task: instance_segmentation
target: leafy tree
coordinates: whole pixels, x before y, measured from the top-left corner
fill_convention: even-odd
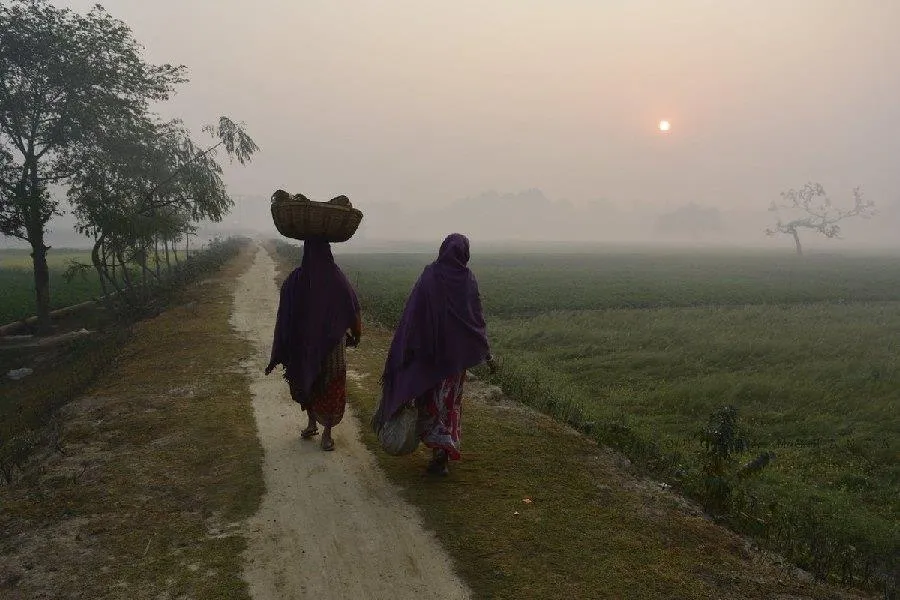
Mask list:
[[[38,322],[41,330],[49,329],[50,284],[44,231],[49,220],[59,213],[57,201],[50,195],[50,186],[69,183],[95,148],[109,146],[121,131],[138,128],[151,102],[166,100],[175,85],[183,80],[182,66],[152,65],[143,60],[141,46],[134,40],[130,28],[98,6],[85,15],[53,6],[48,0],[11,0],[0,3],[0,233],[27,241],[32,249]]]
[[[848,210],[842,210],[835,207],[820,183],[807,183],[798,190],[791,189],[781,194],[782,201],[772,203],[769,210],[776,213],[787,209],[797,217],[785,222],[779,217],[774,228],[767,229],[766,233],[771,236],[781,233],[791,235],[795,243],[796,253],[802,256],[802,248],[798,230],[805,229],[817,232],[828,238],[836,238],[840,236],[839,222],[852,217],[870,218],[874,213],[874,201],[864,199],[858,187],[853,190],[854,207]]]
[[[203,128],[218,141],[205,149],[198,147],[180,121],[157,123],[147,121],[128,131],[123,131],[116,144],[97,149],[74,176],[68,196],[78,219],[78,231],[93,237],[92,261],[106,292],[114,291],[128,299],[126,292],[146,289],[149,280],[160,281],[162,264],[159,248],[163,244],[167,272],[171,267],[169,248],[194,232],[194,223],[201,220],[220,221],[233,204],[226,192],[217,155],[220,150],[244,165],[258,148],[242,126],[222,116],[216,125]],[[134,286],[129,269],[131,264],[140,266],[140,286]],[[142,302],[132,294],[131,300]]]

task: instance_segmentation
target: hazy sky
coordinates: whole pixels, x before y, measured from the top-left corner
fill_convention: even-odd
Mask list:
[[[781,190],[811,180],[823,181],[836,199],[849,198],[849,189],[858,184],[878,203],[897,201],[900,187],[900,0],[491,0],[443,2],[428,0],[108,0],[103,6],[130,25],[152,61],[186,64],[191,78],[165,110],[197,127],[223,113],[245,122],[262,149],[252,166],[228,170],[227,181],[233,194],[268,194],[280,187],[322,200],[344,192],[360,206],[377,202],[441,204],[490,189],[515,191],[538,186],[550,197],[580,202],[600,198],[648,207],[671,207],[692,201],[722,208],[764,208]],[[670,119],[673,129],[665,136],[656,130],[659,119]],[[85,11],[93,0],[57,3]]]

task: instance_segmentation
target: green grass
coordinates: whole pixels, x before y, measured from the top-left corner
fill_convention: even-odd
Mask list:
[[[517,377],[538,371],[544,384],[572,391],[581,421],[594,423],[601,440],[624,449],[637,458],[668,461],[660,466],[670,475],[699,468],[697,435],[711,412],[726,404],[736,406],[755,450],[775,451],[777,459],[748,489],[764,504],[795,505],[816,504],[823,520],[840,531],[844,542],[862,548],[868,545],[885,558],[896,551],[900,505],[897,494],[900,468],[898,393],[900,378],[895,331],[900,327],[900,302],[869,305],[809,305],[699,309],[621,310],[541,316],[527,321],[494,321],[494,340]],[[654,455],[641,457],[635,443],[655,442]]]
[[[35,314],[35,296],[32,263],[29,251],[23,250],[6,249],[0,251],[0,325],[31,316]],[[50,271],[51,309],[56,309],[80,303],[100,295],[101,291],[99,280],[93,271],[87,272],[85,276],[77,276],[68,282],[62,276],[71,260],[89,264],[90,260],[89,252],[85,250],[52,249],[48,254],[48,264]]]
[[[698,496],[701,464],[699,434],[713,411],[725,404],[735,405],[755,451],[774,450],[777,459],[759,478],[740,484],[739,502],[729,520],[736,528],[754,533],[820,575],[858,581],[890,567],[900,550],[900,460],[900,367],[896,332],[900,329],[900,260],[886,256],[812,256],[803,258],[762,253],[744,254],[680,253],[665,254],[615,253],[588,255],[482,255],[474,258],[495,350],[506,362],[498,381],[512,395],[594,435],[601,442],[621,449],[650,470]],[[410,287],[430,257],[422,255],[339,256],[347,275],[358,285],[364,308],[389,325],[395,322]]]
[[[56,248],[52,248],[47,255],[48,266],[52,269],[64,269],[71,261],[86,262],[90,262],[90,251],[86,249]],[[31,251],[23,249],[0,249],[0,268],[18,269],[30,271],[32,267]]]

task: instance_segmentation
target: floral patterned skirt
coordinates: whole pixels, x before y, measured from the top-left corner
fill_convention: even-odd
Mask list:
[[[319,375],[314,383],[311,393],[307,396],[289,380],[290,391],[293,399],[300,404],[303,411],[312,410],[318,423],[324,426],[334,426],[340,423],[344,415],[346,404],[346,371],[345,344],[342,340],[328,356]]]
[[[445,379],[437,386],[416,399],[419,410],[418,429],[422,442],[429,448],[445,450],[449,459],[456,460],[460,458],[462,394],[467,373],[464,371]]]

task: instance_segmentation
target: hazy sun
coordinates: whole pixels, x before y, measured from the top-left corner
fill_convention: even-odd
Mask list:
[[[670,130],[671,126],[668,120],[662,120],[660,121],[659,122],[658,127],[661,132],[667,132]]]

